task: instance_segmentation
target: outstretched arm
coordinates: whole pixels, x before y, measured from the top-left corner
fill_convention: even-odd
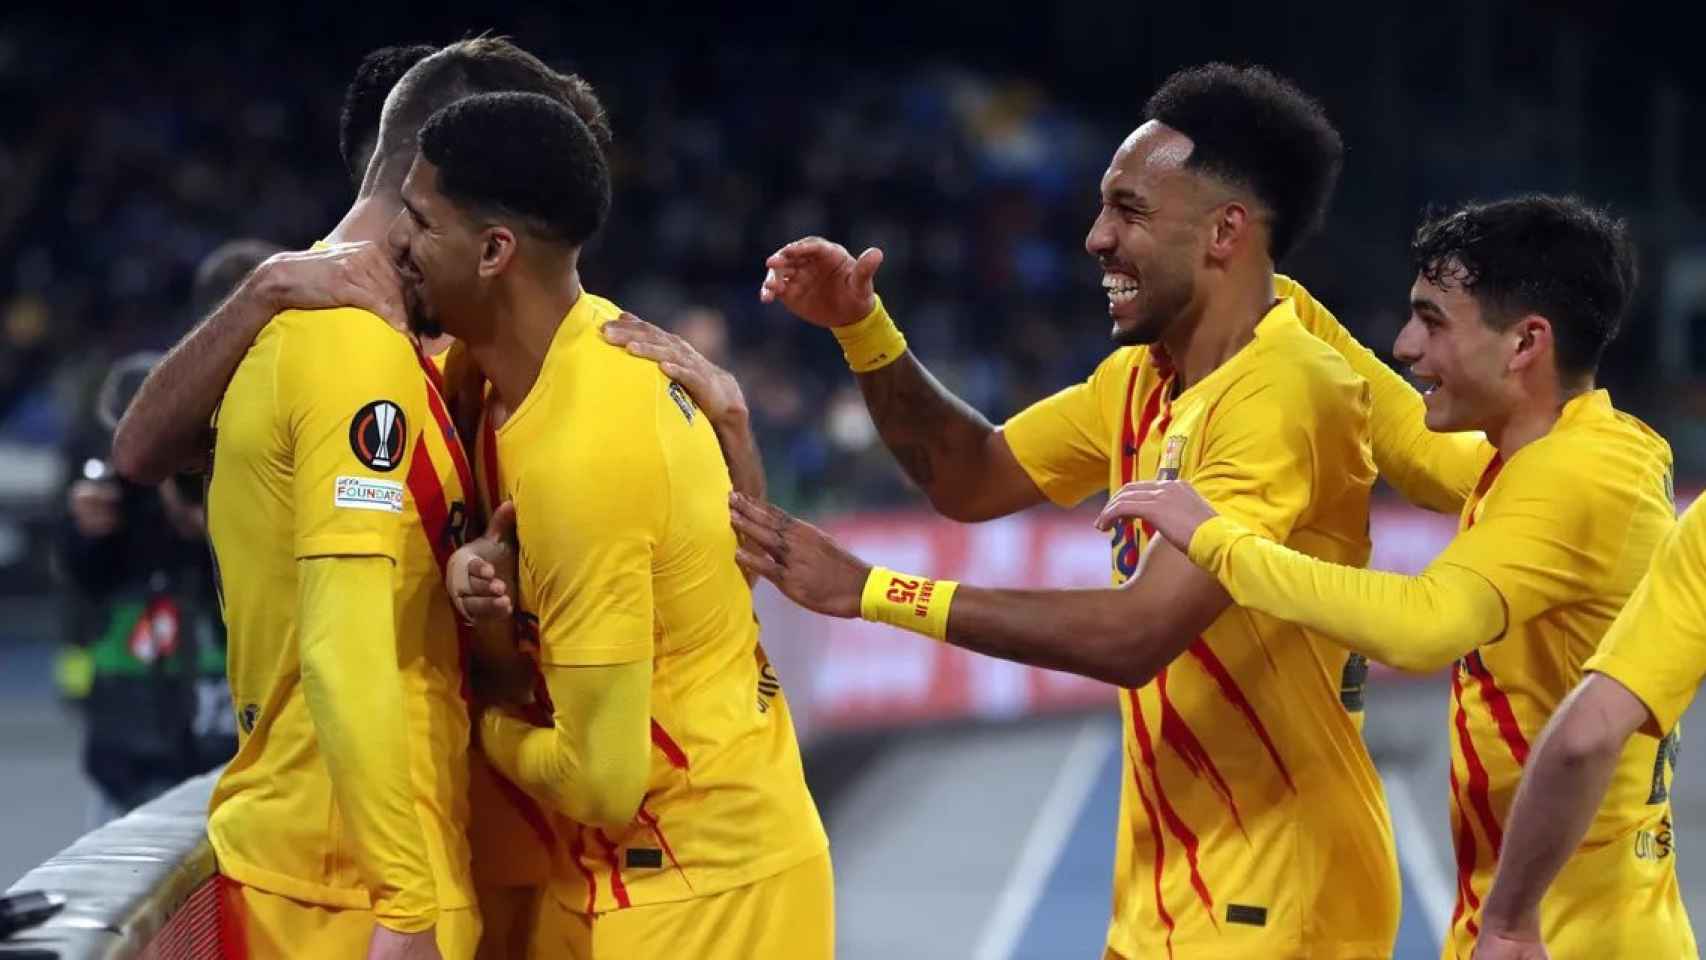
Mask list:
[[[923,490],[939,513],[967,523],[1003,516],[1042,502],[1045,496],[1014,456],[1002,434],[983,416],[944,387],[910,351],[874,291],[874,277],[884,255],[873,247],[855,259],[844,247],[813,236],[784,246],[766,261],[768,272],[759,296],[766,303],[780,300],[790,311],[811,324],[831,330],[841,343],[880,436],[907,475]]]
[[[743,567],[772,581],[787,597],[815,612],[846,618],[859,617],[922,632],[973,652],[1026,664],[1071,672],[1124,687],[1140,687],[1184,651],[1230,602],[1219,585],[1164,542],[1148,552],[1132,580],[1118,589],[1066,590],[991,589],[908,576],[868,564],[845,551],[823,531],[776,508],[735,495],[731,503],[734,525],[751,546],[742,547],[737,557]]]
[[[388,257],[376,244],[346,242],[311,251],[278,253],[258,266],[218,308],[182,338],[150,372],[129,405],[115,432],[112,458],[117,472],[134,482],[152,486],[179,472],[202,468],[210,442],[210,422],[230,378],[257,335],[275,314],[289,308],[313,309],[352,305],[376,314],[396,326],[406,325],[400,286]]]

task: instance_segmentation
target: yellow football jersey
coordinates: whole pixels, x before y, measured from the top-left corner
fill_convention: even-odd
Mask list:
[[[208,519],[228,629],[228,672],[239,723],[239,748],[212,793],[208,831],[222,873],[248,886],[324,906],[367,909],[372,903],[357,874],[355,841],[345,829],[301,690],[295,605],[298,560],[318,556],[382,556],[392,559],[394,593],[372,601],[392,604],[409,721],[411,777],[441,909],[458,909],[472,904],[466,837],[468,716],[463,697],[462,643],[440,566],[463,537],[466,463],[453,437],[443,404],[411,342],[368,312],[345,310],[281,313],[263,330],[239,366],[214,419],[216,442],[208,495]]]
[[[806,786],[787,700],[761,646],[748,583],[734,562],[735,540],[727,511],[731,484],[715,433],[684,389],[664,376],[656,364],[605,343],[597,328],[620,313],[615,304],[584,293],[561,323],[533,388],[497,431],[497,492],[515,503],[520,544],[519,600],[524,616],[537,624],[541,662],[561,666],[608,664],[652,658],[652,768],[649,786],[635,821],[622,831],[606,831],[554,817],[559,847],[552,892],[569,908],[587,913],[705,896],[780,873],[827,850],[827,837]]]
[[[1231,608],[1151,683],[1120,697],[1125,726],[1124,774],[1108,947],[1127,957],[1386,957],[1398,930],[1398,872],[1383,790],[1359,733],[1360,685],[1345,678],[1360,667],[1341,647],[1308,631],[1245,609]],[[1375,471],[1368,446],[1368,390],[1340,356],[1301,326],[1291,299],[1281,299],[1259,323],[1254,340],[1215,371],[1176,395],[1170,365],[1150,347],[1118,349],[1088,379],[1016,415],[1003,428],[1012,451],[1039,487],[1057,504],[1072,506],[1102,487],[1112,490],[1134,479],[1187,479],[1217,508],[1282,543],[1323,559],[1359,565],[1368,559],[1368,498]],[[1114,582],[1132,577],[1152,531],[1123,525],[1112,536]]]
[[[1661,544],[1643,580],[1583,669],[1609,675],[1635,694],[1649,709],[1660,734],[1676,735],[1682,716],[1693,700],[1706,673],[1706,497],[1696,498]],[[1674,735],[1668,763],[1674,764],[1676,739]]]
[[[1615,409],[1604,390],[1572,398],[1549,434],[1521,448],[1507,463],[1495,458],[1461,514],[1459,535],[1435,562],[1472,569],[1497,589],[1507,609],[1507,630],[1500,639],[1461,659],[1453,670],[1451,722],[1451,812],[1458,871],[1457,903],[1444,957],[1469,958],[1479,931],[1480,907],[1493,878],[1506,818],[1532,744],[1560,702],[1580,681],[1584,666],[1648,568],[1654,552],[1674,523],[1669,445],[1641,422]],[[1692,936],[1677,888],[1668,787],[1676,742],[1640,733],[1630,739],[1589,833],[1543,901],[1542,922],[1549,946],[1559,956],[1677,956],[1694,954]]]

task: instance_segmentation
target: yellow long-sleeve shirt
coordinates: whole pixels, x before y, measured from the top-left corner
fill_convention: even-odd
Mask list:
[[[438,422],[432,388],[409,340],[365,311],[337,310],[281,313],[265,328],[238,367],[219,410],[207,512],[229,636],[228,669],[240,741],[211,798],[208,831],[222,873],[241,883],[289,898],[336,908],[370,910],[395,929],[423,929],[437,910],[468,907],[472,897],[467,844],[467,723],[458,635],[437,559],[461,538],[464,496],[455,454]]]
[[[481,745],[494,766],[556,810],[551,884],[558,899],[590,913],[710,895],[780,873],[827,850],[827,838],[805,783],[787,699],[761,645],[748,584],[734,561],[735,543],[727,506],[731,485],[715,433],[684,390],[654,364],[604,342],[597,328],[621,312],[609,301],[585,292],[562,320],[535,386],[494,432],[482,431],[479,462],[482,492],[493,501],[514,500],[520,548],[517,606],[538,629],[538,658],[554,708],[550,727],[530,728],[499,713],[485,715]],[[589,822],[578,817],[605,819],[633,815],[620,824]],[[501,833],[526,840],[513,820]]]
[[[1239,605],[1311,627],[1372,658],[1412,667],[1441,665],[1454,659],[1452,805],[1459,869],[1459,898],[1446,955],[1468,957],[1478,930],[1479,902],[1491,883],[1508,810],[1532,741],[1560,701],[1579,682],[1587,660],[1632,592],[1673,521],[1670,447],[1642,423],[1614,409],[1604,390],[1570,400],[1552,430],[1502,463],[1495,459],[1462,514],[1458,536],[1421,576],[1408,577],[1336,565],[1296,552],[1224,517],[1201,525],[1188,548],[1193,561],[1214,573]],[[1545,902],[1542,914],[1548,941],[1560,955],[1589,955],[1608,943],[1641,949],[1624,955],[1680,955],[1675,946],[1693,942],[1675,890],[1674,857],[1642,855],[1641,835],[1668,831],[1669,809],[1664,752],[1656,738],[1640,734],[1631,740],[1587,840]],[[1620,913],[1605,914],[1603,904],[1618,903]]]

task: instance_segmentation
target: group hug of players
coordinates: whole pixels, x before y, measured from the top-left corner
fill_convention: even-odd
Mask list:
[[[344,145],[359,195],[321,246],[268,259],[154,370],[119,426],[114,461],[139,481],[207,462],[209,528],[221,578],[240,743],[210,802],[225,951],[251,957],[823,958],[835,949],[828,842],[805,784],[785,694],[760,645],[748,577],[759,574],[815,612],[887,622],[984,655],[1078,673],[1121,687],[1125,766],[1107,958],[1388,958],[1398,929],[1399,875],[1382,786],[1360,735],[1367,661],[1453,672],[1447,737],[1458,889],[1444,957],[1694,957],[1697,951],[1677,883],[1668,791],[1680,717],[1706,669],[1706,519],[1675,516],[1669,446],[1594,384],[1636,282],[1624,225],[1576,199],[1534,196],[1463,207],[1418,228],[1409,317],[1393,349],[1426,393],[1391,371],[1276,264],[1321,222],[1341,166],[1341,139],[1316,102],[1267,70],[1208,65],[1169,77],[1108,165],[1085,248],[1101,267],[1116,348],[1090,376],[995,427],[933,379],[873,289],[882,254],[806,238],[771,255],[759,297],[834,333],[885,443],[939,513],[969,523],[1107,491],[1114,585],[1100,590],[994,590],[869,565],[768,503],[739,385],[683,343],[580,287],[578,256],[610,212],[609,127],[591,87],[499,39],[371,55],[346,105]],[[1366,571],[1370,488],[1378,473],[1418,507],[1461,515],[1455,541],[1419,576]]]

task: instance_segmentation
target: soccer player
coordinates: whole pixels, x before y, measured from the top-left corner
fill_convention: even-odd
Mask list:
[[[512,502],[520,540],[518,613],[537,628],[552,725],[537,727],[501,709],[486,709],[477,723],[483,751],[502,772],[559,812],[559,865],[532,947],[535,955],[580,957],[819,958],[833,953],[832,878],[825,833],[806,787],[787,703],[763,650],[726,514],[731,483],[712,425],[656,363],[606,343],[598,328],[619,316],[616,306],[582,289],[577,268],[582,246],[602,224],[611,198],[604,156],[575,114],[540,96],[494,94],[465,99],[442,110],[421,131],[419,156],[403,190],[407,212],[391,236],[416,309],[462,341],[492,385],[486,413],[494,428],[499,496]]]
[[[422,955],[471,956],[481,927],[473,902],[468,846],[468,713],[462,699],[462,642],[443,586],[443,563],[463,537],[469,472],[431,368],[409,340],[365,311],[258,313],[294,296],[318,305],[365,302],[402,316],[395,271],[377,244],[400,208],[399,190],[421,123],[443,104],[484,89],[532,89],[573,105],[582,89],[506,41],[481,39],[454,44],[414,66],[387,101],[376,150],[356,202],[331,236],[331,249],[287,260],[292,279],[314,278],[304,289],[278,291],[277,272],[261,271],[163,362],[127,416],[146,455],[129,465],[135,473],[191,455],[203,441],[192,427],[200,401],[226,394],[213,421],[219,432],[209,496],[210,531],[223,568],[232,684],[242,731],[238,752],[215,790],[208,827],[233,912],[251,955],[351,955],[371,945],[376,955]]]
[[[1552,717],[1536,743],[1510,811],[1504,851],[1485,903],[1476,960],[1545,960],[1543,941],[1568,958],[1571,945],[1551,938],[1544,922],[1560,877],[1571,870],[1571,858],[1592,835],[1608,791],[1620,785],[1621,762],[1638,736],[1660,737],[1661,753],[1650,788],[1650,800],[1668,795],[1667,774],[1675,768],[1679,722],[1706,676],[1706,607],[1701,603],[1706,576],[1706,500],[1696,500],[1660,545],[1642,582],[1582,669],[1585,676]],[[1630,903],[1620,891],[1607,891],[1596,920],[1603,921],[1628,915],[1627,923],[1683,919],[1676,901],[1674,872],[1666,871],[1672,888],[1662,893],[1667,912],[1651,914],[1652,897]],[[1631,854],[1659,868],[1674,861],[1675,845],[1669,818],[1635,834]],[[1608,939],[1597,945],[1601,955],[1672,955]]]
[[[383,108],[388,95],[402,76],[419,61],[435,52],[438,48],[425,44],[380,47],[365,54],[346,89],[339,116],[339,150],[353,189],[359,191],[376,146]]]
[[[1411,317],[1394,350],[1428,386],[1426,426],[1438,431],[1481,430],[1498,450],[1461,515],[1459,534],[1420,576],[1404,576],[1341,566],[1297,552],[1233,516],[1222,516],[1186,484],[1141,482],[1114,496],[1099,523],[1141,519],[1187,552],[1242,605],[1335,638],[1361,655],[1408,669],[1429,670],[1453,663],[1451,792],[1458,870],[1457,904],[1444,957],[1468,958],[1482,926],[1481,907],[1503,852],[1507,815],[1535,735],[1580,679],[1588,659],[1631,594],[1675,519],[1669,444],[1593,386],[1597,364],[1633,293],[1636,269],[1624,224],[1571,198],[1531,196],[1465,208],[1424,224],[1415,235]],[[1676,741],[1654,730],[1617,740],[1622,749],[1605,767],[1611,790],[1536,918],[1548,941],[1566,956],[1693,956],[1696,946],[1678,891],[1672,850],[1652,839],[1671,834],[1668,786]]]
[[[1299,322],[1326,314],[1273,268],[1320,221],[1330,197],[1343,148],[1317,103],[1267,70],[1209,65],[1170,77],[1146,105],[1146,121],[1118,147],[1101,182],[1101,206],[1085,245],[1103,269],[1116,350],[1088,379],[1020,413],[998,431],[941,387],[911,353],[874,293],[875,250],[857,259],[819,239],[792,244],[771,258],[763,295],[838,336],[884,440],[938,509],[956,520],[982,520],[1051,500],[1066,507],[1137,477],[1190,475],[1225,510],[1298,547],[1344,563],[1365,561],[1370,461],[1367,388],[1350,364]],[[808,525],[741,497],[735,501],[736,528],[751,541],[740,561],[812,610],[904,626],[979,653],[1102,679],[1124,688],[1125,767],[1107,956],[1131,959],[1169,956],[1387,957],[1397,928],[1398,878],[1383,794],[1359,733],[1355,688],[1340,696],[1349,656],[1321,636],[1232,606],[1220,586],[1166,543],[1143,552],[1150,531],[1122,526],[1112,542],[1115,589],[1064,591],[989,590],[867,567]]]

